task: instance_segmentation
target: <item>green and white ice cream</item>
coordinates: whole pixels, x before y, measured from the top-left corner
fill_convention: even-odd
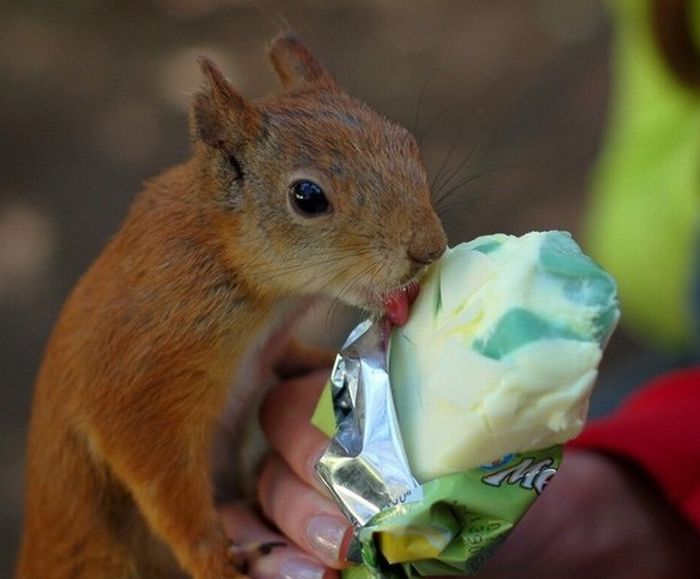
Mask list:
[[[481,237],[451,249],[429,269],[407,323],[393,331],[389,357],[390,377],[403,441],[413,473],[420,482],[492,462],[509,453],[546,448],[573,438],[583,427],[590,394],[604,346],[619,317],[615,281],[580,250],[567,232],[532,232],[521,237],[499,234]]]

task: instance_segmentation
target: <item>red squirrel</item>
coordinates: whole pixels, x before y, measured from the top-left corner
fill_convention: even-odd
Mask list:
[[[69,296],[50,339],[36,382],[28,444],[25,522],[16,577],[20,579],[113,579],[166,577],[179,567],[196,579],[243,578],[243,573],[216,514],[209,463],[216,424],[229,398],[245,401],[256,386],[234,380],[240,367],[265,345],[260,337],[280,328],[306,300],[324,294],[400,323],[407,314],[405,287],[446,249],[445,233],[432,207],[426,173],[417,143],[408,131],[347,94],[297,38],[287,34],[272,42],[268,54],[285,90],[281,94],[254,100],[243,98],[209,59],[200,59],[204,87],[193,96],[190,117],[193,151],[191,158],[149,182],[135,200],[124,223]]]

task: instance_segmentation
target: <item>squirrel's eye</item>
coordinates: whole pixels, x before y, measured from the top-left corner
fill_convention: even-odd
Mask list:
[[[303,216],[310,217],[321,215],[329,212],[331,207],[329,202],[320,186],[309,180],[299,180],[292,184],[290,190],[291,202],[294,208]]]

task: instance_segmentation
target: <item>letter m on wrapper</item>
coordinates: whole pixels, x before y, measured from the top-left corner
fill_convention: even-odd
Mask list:
[[[514,485],[518,485],[525,489],[530,490],[534,489],[539,495],[556,472],[556,468],[551,468],[554,463],[554,459],[548,458],[542,459],[537,462],[532,458],[525,458],[518,463],[488,475],[482,478],[483,482],[491,486],[500,487],[505,483]]]

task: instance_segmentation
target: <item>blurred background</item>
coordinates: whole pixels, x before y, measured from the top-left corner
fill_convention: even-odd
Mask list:
[[[0,577],[10,577],[21,517],[24,443],[33,381],[45,342],[66,294],[121,222],[130,201],[145,180],[188,156],[189,142],[186,119],[189,96],[200,83],[196,55],[209,54],[246,96],[262,95],[279,88],[264,55],[265,43],[284,27],[296,30],[350,93],[417,132],[431,173],[454,174],[456,189],[441,211],[451,243],[498,231],[518,234],[537,229],[566,229],[580,235],[592,167],[600,148],[608,104],[611,24],[601,3],[595,0],[335,0],[118,0],[2,1],[0,7],[0,418]],[[617,332],[602,370],[602,391],[616,399],[615,370],[639,355],[639,346],[622,332]],[[601,401],[595,413],[612,404]]]

